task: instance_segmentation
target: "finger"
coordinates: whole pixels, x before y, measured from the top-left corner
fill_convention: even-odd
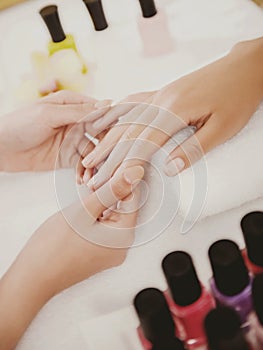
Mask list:
[[[124,162],[122,162],[122,167],[128,167],[136,165],[143,165],[145,161],[149,161],[153,154],[159,150],[173,135],[179,131],[187,126],[185,121],[179,117],[165,110],[159,110],[157,117],[153,120],[150,124],[140,135],[135,141],[132,146],[127,155]]]
[[[138,185],[131,194],[121,201],[119,201],[118,209],[110,212],[109,213],[106,219],[104,217],[99,220],[102,221],[110,221],[114,222],[116,226],[121,227],[127,227],[125,228],[131,227],[135,227],[138,212],[140,200],[140,189]]]
[[[136,122],[129,127],[126,131],[121,139],[110,154],[107,160],[101,168],[99,172],[90,180],[89,187],[96,189],[103,185],[113,174],[126,157],[130,150],[133,146],[134,141],[151,122],[152,122],[156,115],[158,110],[154,107],[155,108],[148,107],[141,115],[136,121]],[[88,165],[91,166],[96,166],[97,162],[97,158]]]
[[[152,92],[142,92],[135,94],[129,96],[111,108],[112,109],[103,116],[103,117],[96,121],[93,125],[94,128],[99,130],[103,130],[115,122],[122,116],[126,114],[136,107],[139,103],[146,102],[150,103],[155,92],[151,91]]]
[[[51,128],[56,128],[70,124],[77,123],[89,120],[93,121],[98,118],[105,114],[110,108],[110,104],[109,100],[105,100],[102,108],[102,100],[100,106],[97,100],[69,91],[60,91],[62,92],[55,93],[41,99],[38,103],[39,106],[44,106],[45,110],[44,117],[43,116],[43,112],[40,111],[41,118],[45,120]]]
[[[197,161],[202,158],[205,154],[218,145],[225,141],[226,141],[217,124],[211,119],[201,128],[193,135],[185,141],[179,146],[174,149],[167,158],[164,168],[164,171],[167,176],[174,176],[192,165]]]
[[[88,198],[84,199],[84,204],[86,209],[93,218],[97,219],[101,215],[104,210],[120,200],[126,197],[131,193],[132,189],[132,184],[137,183],[141,180],[144,174],[144,168],[139,166],[126,169],[121,173],[115,176],[108,182],[104,186],[100,187],[97,191],[91,194]]]
[[[129,127],[138,117],[140,115],[147,109],[147,105],[141,104],[128,113],[123,121],[117,123],[107,134],[103,139],[97,146],[94,151],[83,160],[84,167],[94,167],[106,158],[110,154],[112,150],[124,134]]]

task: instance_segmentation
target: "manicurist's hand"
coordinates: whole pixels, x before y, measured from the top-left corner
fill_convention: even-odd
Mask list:
[[[127,169],[114,177],[97,191],[83,198],[82,202],[77,202],[52,216],[39,228],[28,242],[11,267],[0,281],[0,350],[9,350],[13,349],[24,332],[41,307],[53,296],[63,290],[83,280],[96,273],[120,264],[124,261],[127,251],[134,239],[134,230],[136,223],[139,196],[138,189],[135,185],[142,179],[144,171],[141,165]],[[122,200],[116,211],[106,219],[98,219],[106,208],[116,203],[118,200]]]
[[[6,171],[14,171],[49,170],[53,169],[57,160],[57,167],[70,167],[75,166],[81,157],[83,152],[86,154],[93,149],[93,144],[87,140],[83,133],[87,132],[94,137],[98,134],[98,129],[95,131],[91,124],[109,110],[110,100],[100,101],[69,91],[62,91],[48,96],[25,108],[11,113],[0,118],[0,169]]]
[[[156,92],[150,93],[144,103],[134,103],[126,105],[127,111],[99,144],[83,161],[83,165],[88,169],[94,168],[99,164],[103,164],[96,175],[90,181],[91,186],[96,189],[106,182],[116,170],[136,164],[141,164],[147,160],[177,132],[186,126],[191,125],[196,127],[195,134],[173,150],[167,158],[163,169],[168,176],[173,176],[184,170],[210,150],[238,133],[246,124],[258,106],[263,96],[263,72],[262,68],[263,50],[263,38],[254,40],[240,43],[235,46],[228,55],[194,72],[179,79]],[[104,117],[94,123],[94,127],[104,127],[116,117],[116,108],[108,112]]]

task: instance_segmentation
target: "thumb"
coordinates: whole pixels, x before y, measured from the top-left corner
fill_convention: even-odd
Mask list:
[[[144,169],[141,165],[128,168],[122,170],[124,171],[117,173],[106,183],[95,192],[93,193],[84,200],[84,204],[86,209],[93,218],[97,219],[103,212],[103,211],[119,201],[120,200],[126,198],[132,191],[135,185],[143,178],[144,174]]]

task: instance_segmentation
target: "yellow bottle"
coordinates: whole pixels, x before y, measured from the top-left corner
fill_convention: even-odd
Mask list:
[[[57,51],[68,49],[73,49],[78,55],[82,63],[82,72],[84,75],[87,71],[87,68],[81,57],[78,52],[75,42],[74,37],[70,34],[65,35],[64,31],[61,24],[58,13],[57,5],[51,5],[43,8],[40,12],[40,14],[45,22],[52,38],[48,45],[49,55],[53,55]]]

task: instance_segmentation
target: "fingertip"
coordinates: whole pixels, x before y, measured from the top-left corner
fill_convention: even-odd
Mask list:
[[[144,174],[144,169],[142,166],[138,165],[139,166],[134,166],[126,169],[123,171],[123,175],[128,184],[132,184],[135,182],[139,181],[143,178]]]

